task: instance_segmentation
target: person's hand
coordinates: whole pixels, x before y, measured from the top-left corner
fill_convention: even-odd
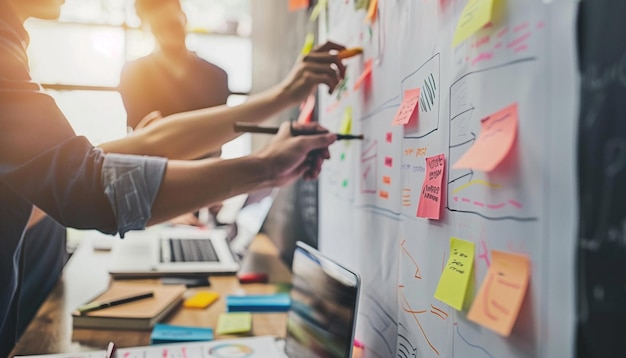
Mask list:
[[[342,62],[338,57],[336,52],[345,49],[345,47],[331,42],[328,42],[312,50],[309,54],[298,60],[293,69],[281,85],[282,91],[292,103],[299,103],[305,99],[316,89],[318,84],[326,84],[328,87],[328,94],[332,93],[337,86],[345,76],[345,67]]]
[[[294,130],[318,131],[324,134],[314,135],[308,135],[292,136],[289,123],[285,122],[280,127],[279,131],[271,143],[257,155],[264,160],[266,160],[273,174],[273,185],[278,186],[285,185],[301,177],[308,180],[312,180],[317,178],[320,172],[323,161],[330,158],[328,146],[336,141],[336,135],[327,132],[327,130],[316,123],[302,124],[294,124]]]

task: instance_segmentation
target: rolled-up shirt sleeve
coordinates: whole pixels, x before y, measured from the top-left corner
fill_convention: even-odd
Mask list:
[[[167,162],[166,158],[143,156],[108,154],[104,160],[102,170],[102,181],[104,192],[110,203],[115,216],[118,231],[122,239],[127,231],[143,229],[151,216],[151,208],[163,178]]]

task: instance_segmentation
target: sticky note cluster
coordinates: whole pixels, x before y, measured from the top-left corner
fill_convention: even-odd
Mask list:
[[[530,261],[527,256],[500,251],[491,250],[491,264],[478,292],[473,301],[467,316],[469,320],[488,328],[503,336],[509,336],[520,311],[528,286],[530,278]],[[468,293],[469,283],[472,276],[474,262],[475,248],[473,243],[452,237],[450,241],[450,255],[441,275],[434,297],[458,310],[462,310],[465,305]]]

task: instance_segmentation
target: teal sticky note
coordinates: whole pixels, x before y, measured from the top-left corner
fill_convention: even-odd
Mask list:
[[[266,295],[254,295],[238,296],[232,295],[227,297],[226,303],[228,312],[287,312],[291,304],[291,299],[289,293],[278,293],[280,294]]]
[[[210,341],[214,339],[213,328],[183,326],[164,324],[156,324],[153,329],[151,336],[151,344],[173,343],[184,342]]]

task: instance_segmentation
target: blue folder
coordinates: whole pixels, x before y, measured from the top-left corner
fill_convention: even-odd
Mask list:
[[[164,324],[156,324],[153,329],[151,336],[151,344],[173,343],[186,342],[209,341],[213,340],[214,336],[212,328],[196,327],[183,326]]]
[[[289,310],[291,303],[291,299],[288,293],[279,293],[281,294],[265,295],[253,295],[239,296],[233,295],[227,296],[226,303],[228,312],[285,312]]]

